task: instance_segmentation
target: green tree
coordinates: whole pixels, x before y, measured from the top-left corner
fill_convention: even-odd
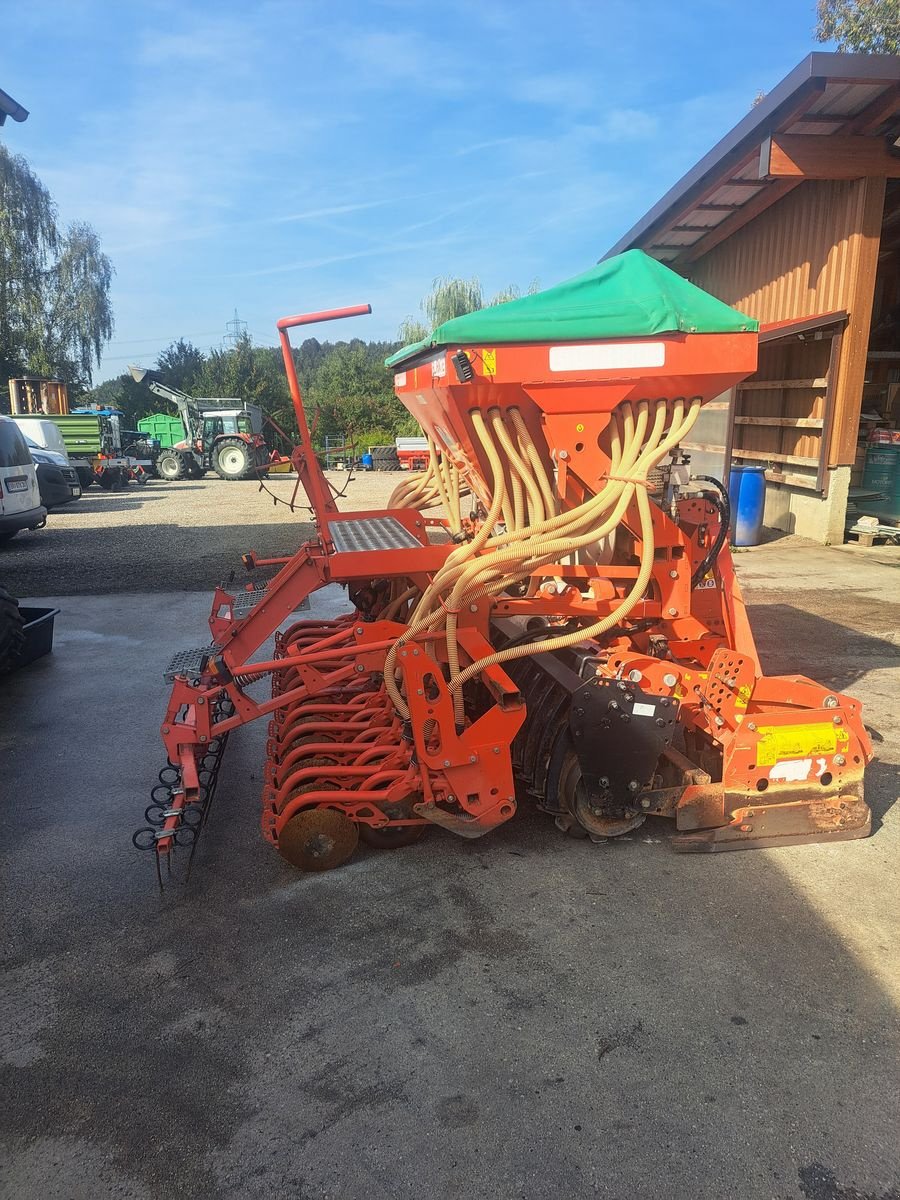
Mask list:
[[[129,429],[136,429],[139,419],[163,408],[168,412],[170,407],[162,404],[148,389],[145,384],[137,384],[129,374],[125,373],[113,379],[105,381],[97,387],[88,391],[77,398],[77,406],[94,406],[118,408],[125,413],[124,426]]]
[[[366,344],[358,341],[334,345],[323,359],[307,392],[307,407],[318,412],[316,439],[321,445],[326,435],[355,441],[358,445],[389,440],[413,424],[404,406],[394,395],[391,376],[383,364],[383,359],[392,347],[377,343]]]
[[[181,337],[168,346],[157,358],[157,371],[165,384],[188,394],[192,394],[195,383],[205,363],[205,354],[188,341]]]
[[[0,370],[5,378],[23,373],[57,374],[67,379],[76,394],[91,379],[91,372],[114,328],[109,292],[113,271],[109,258],[102,251],[98,236],[90,226],[79,221],[61,231],[55,206],[49,192],[22,157],[12,155],[0,144]]]
[[[840,52],[858,52],[878,54],[900,54],[900,7],[897,0],[818,0],[817,7],[818,22],[815,33],[818,42],[834,42]]]

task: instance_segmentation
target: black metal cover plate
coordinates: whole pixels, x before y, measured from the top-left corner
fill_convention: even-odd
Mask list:
[[[627,806],[645,787],[650,787],[662,750],[671,743],[677,720],[679,705],[677,700],[644,692],[636,683],[599,677],[580,687],[572,696],[570,726],[585,785],[591,795],[604,797],[608,804]]]

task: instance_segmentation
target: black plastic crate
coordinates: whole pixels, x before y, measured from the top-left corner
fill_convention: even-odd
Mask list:
[[[21,654],[15,662],[13,670],[22,667],[51,652],[53,643],[54,619],[61,610],[55,608],[33,607],[20,605],[20,612],[23,616],[25,640]]]

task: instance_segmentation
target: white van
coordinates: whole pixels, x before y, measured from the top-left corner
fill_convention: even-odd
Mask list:
[[[59,427],[53,421],[37,417],[16,417],[16,423],[23,433],[41,448],[62,455],[68,465],[69,456],[66,445]]]
[[[40,496],[35,466],[25,439],[16,422],[7,417],[0,416],[0,543],[7,541],[23,529],[37,529],[46,522],[47,510],[40,502]]]

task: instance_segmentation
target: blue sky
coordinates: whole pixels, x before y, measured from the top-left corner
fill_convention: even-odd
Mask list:
[[[488,294],[510,283],[549,285],[589,267],[668,187],[745,114],[758,90],[771,90],[814,46],[814,0],[695,0],[686,4],[617,0],[455,0],[451,3],[380,0],[101,3],[97,0],[31,0],[5,22],[0,86],[31,111],[26,124],[6,123],[0,138],[26,157],[51,190],[65,219],[86,219],[96,227],[114,264],[116,330],[97,379],[120,373],[130,359],[146,363],[180,335],[205,348],[219,344],[235,307],[257,343],[274,344],[274,321],[287,313],[369,301],[373,316],[322,328],[321,336],[394,337],[401,318],[414,313],[437,274],[479,275]]]

